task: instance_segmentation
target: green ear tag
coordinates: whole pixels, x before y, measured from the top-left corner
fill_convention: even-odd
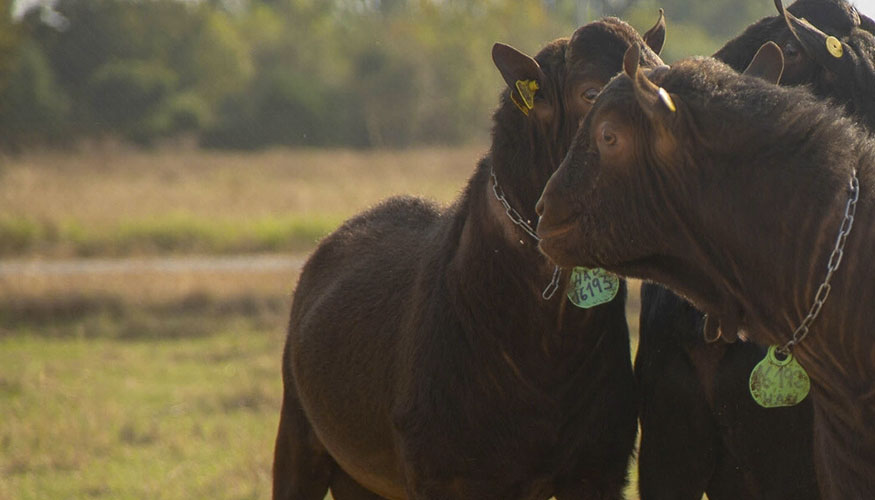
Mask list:
[[[776,358],[776,346],[770,346],[765,357],[752,370],[749,381],[749,389],[754,400],[761,406],[765,408],[771,408],[797,405],[808,395],[810,387],[810,380],[805,370],[790,353],[783,361]]]
[[[570,301],[577,306],[583,308],[589,308],[609,302],[615,298],[619,289],[619,276],[599,268],[592,269],[581,267],[575,267],[571,274],[567,295]]]

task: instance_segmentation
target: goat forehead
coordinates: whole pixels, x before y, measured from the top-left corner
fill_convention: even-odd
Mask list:
[[[553,41],[539,51],[535,58],[544,73],[549,76],[555,76],[562,72],[565,65],[565,62],[568,40],[567,38],[561,38]]]
[[[578,30],[573,37],[569,46],[569,58],[579,57],[581,54],[601,52],[616,47],[627,47],[632,44],[637,42],[641,42],[642,38],[635,32],[630,33],[621,31],[609,30],[605,30],[600,26],[593,26],[589,25]]]
[[[603,89],[594,107],[586,118],[584,124],[583,128],[589,129],[595,123],[597,118],[600,120],[606,117],[616,115],[625,119],[631,118],[637,105],[631,81],[624,73],[620,73],[611,80]]]
[[[619,56],[611,57],[608,54],[600,53],[593,54],[593,57],[587,58],[583,58],[573,61],[568,68],[568,77],[569,81],[578,81],[588,79],[595,79],[602,80],[606,82],[622,70],[622,51]]]
[[[613,77],[603,89],[597,102],[596,105],[609,102],[616,98],[615,96],[627,93],[632,94],[632,87],[630,78],[624,73],[620,72]]]
[[[610,57],[613,53],[620,52],[620,57],[631,44],[643,42],[641,36],[628,24],[617,19],[611,18],[590,23],[581,27],[572,35],[566,55],[566,62],[570,65],[580,60],[591,59],[601,54]]]

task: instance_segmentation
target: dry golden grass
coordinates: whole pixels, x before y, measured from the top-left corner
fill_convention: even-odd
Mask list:
[[[628,280],[628,296],[626,306],[626,315],[630,333],[633,342],[632,349],[633,357],[637,350],[637,343],[639,326],[640,300],[640,294],[641,280]]]
[[[127,272],[57,276],[21,275],[0,280],[0,337],[33,336],[47,338],[96,338],[142,340],[193,338],[211,336],[233,324],[243,330],[267,331],[277,333],[284,331],[298,270],[286,269],[279,271],[191,271],[169,272],[135,270]]]
[[[298,270],[256,270],[212,271],[195,269],[175,271],[135,270],[128,272],[65,275],[23,274],[14,276],[0,277],[0,297],[7,299],[13,297],[37,300],[55,298],[74,293],[81,296],[112,295],[125,301],[144,305],[181,300],[192,295],[207,294],[218,299],[247,295],[284,297],[290,300],[297,278]]]
[[[34,153],[0,160],[0,255],[94,256],[181,253],[212,253],[283,252],[304,250],[346,218],[390,196],[407,193],[447,203],[457,195],[485,148],[470,147],[461,149],[436,148],[405,151],[342,151],[278,150],[254,153],[225,153],[180,149],[146,152],[107,148],[75,153]]]
[[[86,226],[113,225],[122,220],[137,220],[170,213],[186,213],[210,218],[235,219],[288,214],[350,215],[388,196],[405,193],[446,201],[454,198],[486,148],[482,147],[405,150],[401,151],[343,151],[276,150],[254,153],[209,152],[193,150],[163,150],[148,152],[109,149],[80,153],[41,153],[3,159],[0,171],[0,212],[62,223],[73,218]]]

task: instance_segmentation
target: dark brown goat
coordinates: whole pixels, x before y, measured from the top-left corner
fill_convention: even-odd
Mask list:
[[[851,203],[858,194],[854,232],[847,236],[841,267],[832,275],[831,292],[805,338],[791,352],[810,375],[814,410],[815,462],[823,499],[868,499],[875,490],[875,341],[870,304],[875,300],[875,271],[868,259],[875,237],[870,221],[875,213],[875,141],[838,110],[803,89],[782,87],[737,73],[715,59],[691,59],[649,72],[639,69],[637,49],[631,48],[624,62],[625,73],[606,86],[578,133],[569,154],[548,183],[539,205],[541,249],[560,265],[599,266],[623,275],[659,282],[684,295],[725,332],[742,330],[750,339],[764,345],[786,345],[812,305],[840,233],[847,230]],[[772,43],[762,51],[780,64],[780,49]],[[859,190],[851,188],[853,178],[859,179]],[[762,68],[756,57],[751,67]]]
[[[657,284],[643,284],[639,350],[634,364],[642,396],[639,480],[642,499],[700,499],[704,491],[713,500],[728,498],[799,499],[818,499],[812,456],[812,411],[810,398],[795,407],[765,409],[756,404],[746,391],[750,372],[766,353],[765,348],[749,342],[707,344],[703,338],[704,316],[680,297]],[[871,21],[843,0],[800,0],[789,6],[786,18],[779,0],[777,16],[761,19],[714,55],[739,71],[745,68],[761,45],[772,40],[782,47],[785,64],[781,83],[785,85],[808,84],[815,94],[841,104],[861,122],[875,128],[875,74],[872,63],[875,47]],[[827,52],[827,36],[835,36],[842,45],[841,58]],[[803,16],[810,25],[798,21]]]
[[[494,116],[493,143],[489,154],[480,161],[459,201],[445,210],[415,198],[394,198],[350,220],[323,241],[304,267],[294,298],[283,364],[284,398],[275,452],[274,499],[321,500],[330,487],[336,500],[363,498],[416,499],[620,499],[636,434],[636,398],[624,311],[625,289],[613,302],[586,310],[570,306],[561,293],[545,301],[541,292],[554,275],[554,267],[537,251],[535,240],[509,218],[500,196],[526,220],[533,220],[535,202],[601,87],[620,70],[623,52],[643,39],[628,25],[612,17],[580,28],[571,38],[552,42],[533,59],[505,45],[495,45],[492,58],[510,87]],[[647,38],[661,45],[664,28],[662,16]],[[641,58],[646,65],[660,64],[658,56],[648,49]]]
[[[762,19],[715,53],[714,57],[739,70],[744,68],[762,44],[772,41],[782,47],[785,63],[782,85],[806,84],[810,86],[815,95],[830,99],[843,106],[863,124],[875,130],[875,36],[875,22],[860,13],[845,0],[798,0],[785,10],[779,0],[774,0],[779,15]]]

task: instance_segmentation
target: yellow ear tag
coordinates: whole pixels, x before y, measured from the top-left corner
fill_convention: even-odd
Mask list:
[[[534,96],[539,87],[537,82],[533,80],[517,80],[515,85],[520,97],[522,98],[523,103],[528,110],[532,109],[534,105]]]
[[[529,109],[524,106],[520,101],[515,92],[511,92],[510,95],[512,101],[524,115],[528,116],[529,112]]]
[[[667,108],[672,112],[676,112],[676,106],[668,92],[664,88],[660,87],[658,91],[658,96],[659,94],[660,99]]]
[[[826,39],[826,47],[828,52],[834,57],[838,59],[843,56],[843,48],[841,43],[836,37],[832,36],[828,36]]]

